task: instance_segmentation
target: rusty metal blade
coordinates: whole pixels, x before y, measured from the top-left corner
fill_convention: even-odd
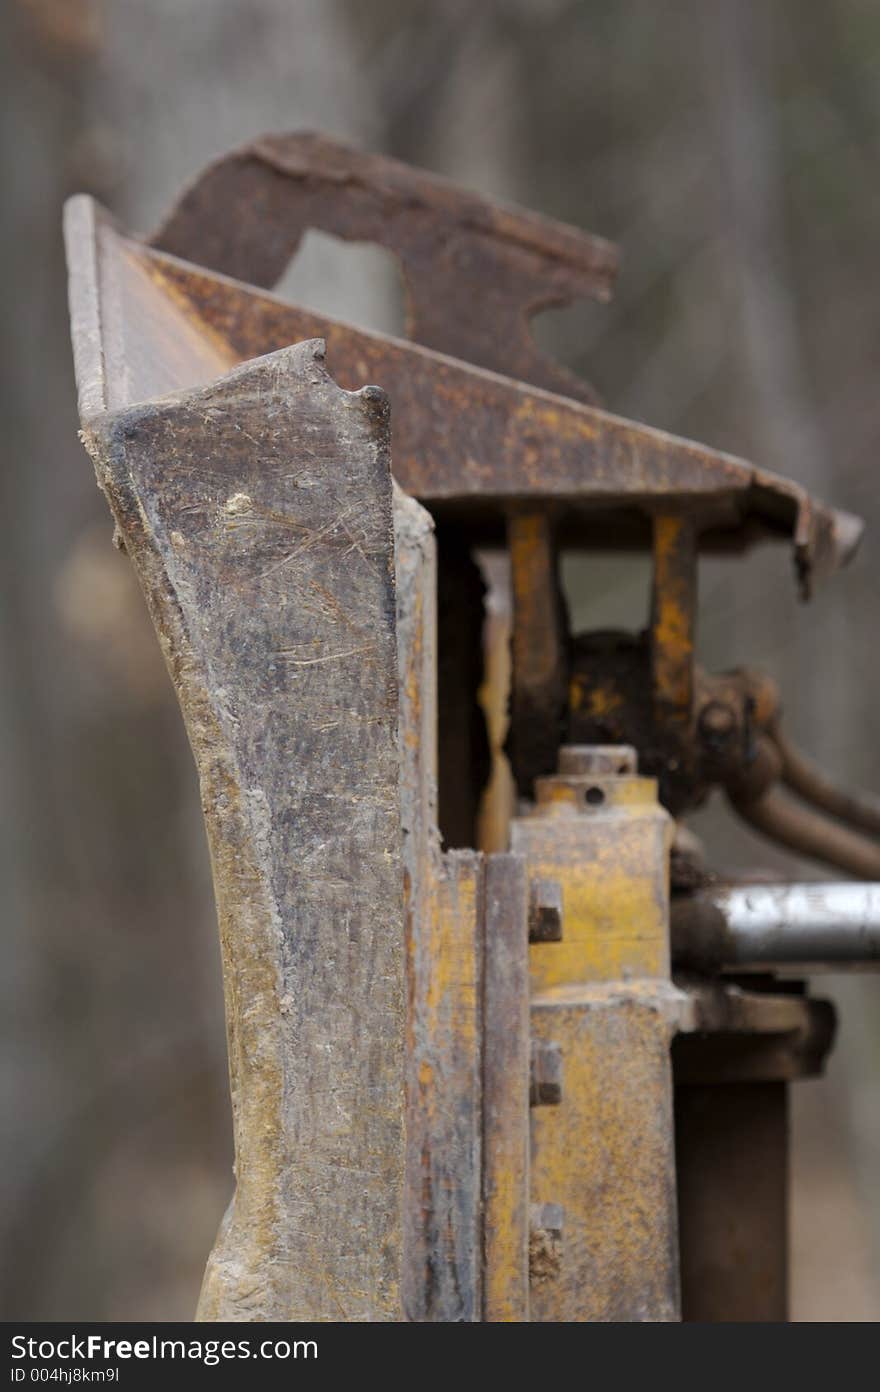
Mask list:
[[[501,539],[504,515],[515,500],[552,500],[560,513],[560,539],[569,544],[650,544],[651,514],[673,497],[685,505],[698,530],[701,548],[737,549],[769,536],[792,539],[803,589],[850,559],[862,534],[859,519],[823,506],[792,481],[761,471],[744,461],[402,341],[356,330],[147,248],[115,231],[87,199],[74,200],[68,219],[68,246],[75,279],[96,278],[105,332],[126,343],[126,376],[107,374],[82,401],[85,412],[101,398],[107,406],[143,399],[211,379],[219,364],[246,360],[308,337],[325,337],[330,368],[341,385],[355,388],[370,380],[380,383],[394,401],[394,469],[400,486],[435,510],[468,508],[469,524]],[[175,344],[199,338],[199,352],[175,352]]]
[[[378,243],[398,257],[406,289],[408,338],[441,352],[582,400],[595,401],[593,388],[540,350],[529,332],[529,318],[543,307],[566,305],[579,296],[608,299],[617,269],[617,249],[602,239],[520,208],[502,205],[399,161],[356,149],[324,135],[305,132],[264,136],[210,164],[186,189],[150,241],[158,249],[267,289],[276,284],[309,227],[346,239]]]
[[[84,438],[148,602],[187,725],[201,783],[223,951],[236,1149],[236,1193],[206,1272],[200,1311],[202,1319],[397,1319],[401,1315],[405,989],[397,731],[397,665],[387,401],[378,389],[346,394],[327,376],[321,346],[312,341],[244,365],[207,386],[83,419]]]

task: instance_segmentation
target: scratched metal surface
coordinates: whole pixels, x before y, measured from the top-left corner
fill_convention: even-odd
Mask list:
[[[109,385],[101,370],[119,323],[74,243],[72,301],[83,434],[116,520],[117,532],[137,571],[183,711],[200,778],[223,951],[236,1155],[236,1193],[208,1265],[199,1314],[207,1319],[397,1319],[401,1313],[405,986],[397,731],[398,701],[392,512],[387,399],[376,388],[349,395],[327,375],[320,344],[304,342],[161,401],[106,407],[132,363],[123,348],[116,358],[121,380]],[[202,371],[217,371],[209,348],[201,358]]]

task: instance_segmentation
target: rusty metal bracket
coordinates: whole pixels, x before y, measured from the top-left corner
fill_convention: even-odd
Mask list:
[[[261,287],[275,286],[308,228],[318,229],[347,240],[374,242],[393,252],[400,262],[406,291],[407,337],[432,349],[590,403],[597,399],[591,386],[540,351],[530,334],[529,319],[544,308],[566,305],[579,296],[608,300],[617,269],[617,250],[607,241],[519,208],[505,207],[393,159],[368,153],[318,133],[267,135],[222,157],[199,175],[148,241],[157,249]]]

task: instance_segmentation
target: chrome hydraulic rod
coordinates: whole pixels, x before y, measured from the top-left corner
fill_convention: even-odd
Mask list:
[[[712,888],[672,900],[672,948],[675,965],[699,968],[732,968],[743,971],[792,968],[833,970],[854,967],[880,969],[880,883],[804,883],[788,884],[744,884]]]

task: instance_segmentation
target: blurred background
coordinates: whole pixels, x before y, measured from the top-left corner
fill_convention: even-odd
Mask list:
[[[2,260],[0,495],[0,801],[3,813],[0,1004],[0,1315],[7,1319],[190,1319],[215,1229],[231,1192],[231,1145],[218,947],[194,770],[160,653],[77,434],[60,228],[62,199],[76,190],[92,192],[133,230],[149,231],[187,178],[213,156],[265,130],[320,128],[619,241],[624,258],[616,300],[549,315],[537,326],[541,340],[597,384],[610,408],[734,452],[794,478],[869,523],[861,557],[806,608],[796,600],[789,555],[781,548],[703,565],[700,658],[709,668],[747,662],[766,667],[783,686],[789,731],[843,782],[880,789],[880,666],[875,633],[879,564],[880,190],[880,8],[870,0],[678,0],[125,0],[6,0],[0,9]],[[841,1008],[841,1033],[826,1079],[794,1086],[793,1312],[796,1319],[877,1320],[880,1308],[880,980],[854,977],[820,983]],[[320,309],[392,331],[401,320],[394,270],[381,255],[310,236],[283,288]],[[602,565],[569,578],[578,626],[641,622],[645,578]],[[711,807],[695,820],[717,863],[821,873],[781,860]]]

